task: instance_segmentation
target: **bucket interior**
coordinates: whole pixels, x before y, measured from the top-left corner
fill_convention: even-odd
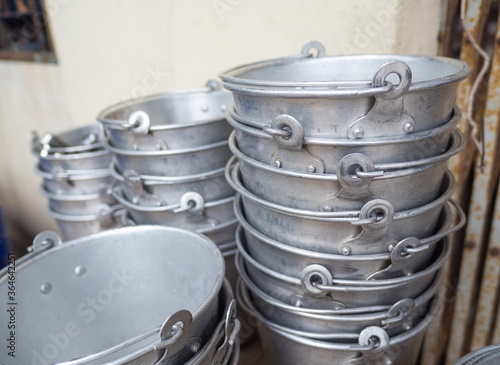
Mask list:
[[[252,80],[304,82],[335,81],[371,81],[378,68],[389,61],[399,60],[407,64],[412,71],[412,83],[423,82],[444,77],[450,77],[462,70],[463,66],[456,63],[446,62],[437,58],[432,58],[417,56],[400,56],[396,56],[327,57],[312,58],[298,61],[294,60],[279,62],[269,62],[255,67],[249,66],[230,72],[230,76]],[[387,79],[395,84],[399,83],[397,75],[391,75]]]
[[[30,262],[18,266],[16,271],[17,305],[15,309],[17,353],[16,360],[23,364],[42,364],[66,361],[102,351],[162,325],[169,316],[183,308],[193,313],[216,301],[224,276],[224,265],[222,256],[211,242],[199,236],[178,230],[166,231],[149,227],[147,234],[144,228],[133,227],[88,237],[69,243],[41,254]],[[0,279],[0,296],[7,298],[7,276]],[[0,330],[1,337],[9,338],[9,332],[6,321],[1,321]],[[0,363],[8,360],[3,350],[0,356]],[[9,308],[4,300],[4,314]],[[151,342],[160,338],[155,334]]]
[[[227,110],[233,103],[233,99],[231,93],[221,91],[209,93],[189,93],[169,94],[161,95],[140,99],[133,103],[128,103],[118,107],[104,115],[104,119],[127,120],[134,111],[143,111],[147,113],[150,119],[152,125],[193,123],[200,122],[208,119],[219,118],[223,118]]]

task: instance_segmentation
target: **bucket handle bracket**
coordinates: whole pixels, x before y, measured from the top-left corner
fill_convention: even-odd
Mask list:
[[[416,123],[414,117],[405,111],[403,99],[411,84],[412,78],[412,74],[408,65],[400,61],[392,61],[384,64],[377,70],[373,78],[373,87],[380,87],[385,84],[387,76],[394,73],[398,75],[400,79],[399,85],[392,90],[385,93],[375,95],[376,100],[374,105],[370,111],[365,115],[356,120],[348,127],[347,134],[348,138],[355,139],[381,137],[389,134],[393,134],[395,129],[398,129],[406,134],[411,133],[415,128]]]

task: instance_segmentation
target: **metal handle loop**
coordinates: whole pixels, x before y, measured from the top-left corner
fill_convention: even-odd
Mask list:
[[[406,253],[410,254],[422,252],[428,249],[430,243],[437,241],[446,237],[456,232],[465,226],[466,220],[467,219],[465,214],[458,204],[454,200],[450,199],[445,203],[454,208],[459,217],[459,222],[451,228],[444,231],[431,236],[420,240],[420,245],[414,248],[409,247],[405,249]]]
[[[301,55],[315,57],[322,57],[325,55],[325,49],[323,45],[323,44],[318,41],[312,40],[314,41],[310,41],[303,46],[301,50]],[[312,49],[316,49],[318,53],[317,56],[315,56],[309,51]]]

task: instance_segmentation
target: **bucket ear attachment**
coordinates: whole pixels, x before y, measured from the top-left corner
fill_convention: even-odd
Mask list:
[[[36,235],[36,237],[34,238],[32,246],[28,247],[28,252],[37,252],[45,250],[52,247],[55,247],[63,243],[61,238],[56,232],[52,231],[45,231]]]
[[[135,133],[144,135],[149,133],[149,129],[151,124],[149,116],[146,112],[139,110],[131,114],[128,120],[128,125],[130,125],[130,130]]]
[[[399,83],[393,90],[375,95],[376,101],[372,108],[367,114],[356,120],[348,127],[347,134],[348,138],[355,139],[380,137],[397,133],[407,134],[412,133],[416,125],[415,118],[405,111],[403,99],[411,84],[412,80],[412,74],[408,65],[400,61],[392,61],[384,64],[376,71],[372,83],[373,88],[379,88],[383,86],[387,83],[386,78],[391,74],[397,74],[399,77]]]
[[[292,116],[285,114],[280,114],[273,118],[270,125],[263,128],[263,131],[272,136],[273,139],[278,146],[289,149],[296,150],[300,150],[304,143],[304,131],[301,124]]]
[[[390,343],[390,338],[385,330],[376,326],[371,326],[362,330],[358,339],[358,345],[351,346],[353,351],[358,351],[362,354],[359,357],[345,361],[342,365],[355,365],[378,364],[391,364],[393,359],[392,353],[388,351]]]
[[[162,326],[160,330],[160,342],[153,347],[158,354],[158,360],[154,365],[166,365],[170,363],[172,359],[184,348],[189,339],[190,328],[193,320],[192,315],[188,310],[180,310],[167,319]]]
[[[303,46],[301,50],[301,55],[313,57],[321,57],[325,56],[325,49],[323,45],[323,44],[318,41],[312,40],[314,41],[310,41]],[[312,53],[311,52],[312,49],[314,49],[318,52],[316,56]]]
[[[218,347],[213,360],[212,364],[226,364],[228,363],[233,351],[232,350],[234,345],[237,340],[237,336],[239,332],[241,327],[241,323],[236,317],[236,301],[234,298],[229,305],[229,307],[226,313],[224,333],[225,333],[224,340],[222,344]]]
[[[359,219],[352,221],[351,224],[362,228],[361,232],[356,236],[341,243],[338,247],[339,253],[346,255],[357,254],[363,252],[367,252],[369,248],[375,245],[379,247],[381,241],[385,241],[389,251],[389,247],[392,247],[398,242],[388,234],[388,228],[394,217],[395,212],[393,207],[389,202],[382,199],[373,199],[366,203],[360,211]]]
[[[208,79],[205,85],[209,90],[209,92],[221,90],[222,89],[221,85],[217,80],[211,79],[209,81]]]

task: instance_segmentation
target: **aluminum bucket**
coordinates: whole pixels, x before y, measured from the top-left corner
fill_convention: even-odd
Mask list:
[[[174,150],[156,151],[142,151],[126,150],[117,148],[108,143],[105,147],[114,155],[115,163],[119,171],[132,170],[141,175],[175,177],[205,173],[219,169],[223,167],[232,155],[229,149],[227,140],[212,144],[199,146],[190,148]]]
[[[265,356],[269,364],[278,365],[308,364],[323,365],[363,365],[372,364],[415,365],[417,361],[425,331],[434,318],[439,309],[439,300],[434,300],[428,315],[412,329],[394,337],[389,337],[385,330],[379,327],[371,326],[357,333],[337,333],[326,336],[329,340],[317,340],[291,333],[277,328],[276,324],[268,320],[258,312],[254,305],[238,292],[237,297],[241,305],[254,315],[259,324],[258,329]]]
[[[234,244],[235,237],[235,233],[239,222],[235,219],[232,220],[222,223],[213,227],[200,229],[197,232],[204,235],[210,239],[214,242],[220,247],[224,245],[230,245]]]
[[[111,193],[110,187],[106,187],[99,193],[80,195],[74,195],[56,194],[48,192],[42,187],[40,190],[42,194],[49,200],[49,208],[54,212],[67,215],[97,215],[101,211],[110,209],[110,207],[117,205],[117,201],[114,199]]]
[[[446,173],[441,187],[440,196],[432,202],[414,209],[396,212],[389,202],[379,199],[374,199],[365,204],[360,211],[330,212],[321,212],[295,209],[269,202],[252,194],[241,185],[233,171],[231,175],[227,174],[228,180],[238,193],[235,202],[236,210],[241,210],[247,222],[261,233],[270,238],[291,246],[324,253],[340,253],[345,255],[370,254],[389,252],[400,240],[409,237],[424,238],[432,235],[435,231],[442,206],[450,199],[455,187],[455,180],[450,171]]]
[[[102,128],[98,123],[74,129],[57,134],[47,133],[40,138],[36,132],[32,132],[32,151],[36,154],[40,154],[41,156],[45,156],[58,153],[63,154],[69,154],[87,152],[103,148],[102,144],[104,137]]]
[[[219,294],[223,285],[224,271],[223,257],[213,243],[204,237],[188,231],[165,227],[142,226],[109,231],[63,243],[54,232],[43,232],[35,238],[32,252],[16,263],[16,339],[17,343],[16,364],[30,364],[37,362],[75,364],[103,364],[111,361],[116,364],[137,364],[152,363],[164,356],[175,364],[183,364],[192,356],[190,338],[201,344],[207,343],[221,318]],[[8,287],[8,273],[4,269],[0,275],[0,293],[6,298]],[[8,339],[7,323],[1,323],[0,333]],[[4,350],[0,355],[1,362],[10,360]],[[167,261],[157,258],[168,257]]]
[[[238,210],[236,213],[241,225],[236,232],[236,238],[240,243],[257,262],[277,272],[290,276],[298,277],[305,268],[311,265],[320,265],[328,270],[333,278],[353,280],[387,279],[404,275],[410,275],[427,267],[430,263],[438,241],[463,227],[465,223],[465,214],[455,206],[461,217],[460,223],[452,225],[452,211],[447,203],[441,213],[437,232],[431,236],[420,240],[413,237],[406,238],[397,243],[390,253],[345,256],[340,254],[330,254],[296,248],[271,239],[260,233],[248,224]]]
[[[122,191],[118,188],[112,189],[112,194],[115,199],[127,209],[133,221],[137,224],[151,224],[172,226],[192,230],[201,230],[213,228],[226,222],[233,221],[235,218],[233,205],[235,197],[231,197],[211,202],[205,202],[202,196],[194,192],[186,192],[181,198],[179,202],[164,206],[140,206],[129,201],[124,197]]]
[[[480,349],[473,352],[465,356],[458,361],[455,365],[498,365],[500,362],[500,344],[495,344]]]
[[[445,124],[430,130],[397,137],[386,136],[359,140],[333,139],[326,135],[322,138],[306,138],[292,136],[294,129],[289,126],[290,136],[285,139],[278,137],[273,137],[261,129],[254,128],[237,121],[234,114],[228,114],[228,120],[235,129],[235,136],[238,149],[247,156],[257,161],[290,171],[313,174],[335,174],[339,169],[338,163],[347,155],[354,153],[360,153],[367,156],[368,165],[364,166],[370,171],[399,169],[426,165],[433,161],[432,157],[444,155],[442,161],[463,149],[465,141],[460,131],[455,128],[462,117],[459,109],[456,105],[453,110],[452,119]],[[231,147],[237,147],[233,140]]]
[[[458,83],[469,75],[470,67],[464,62],[455,59],[439,57],[389,55],[368,55],[325,57],[323,46],[317,43],[305,45],[301,55],[257,62],[233,68],[220,74],[224,87],[233,93],[236,113],[242,118],[261,128],[268,128],[269,133],[277,136],[284,135],[283,127],[292,117],[300,126],[306,138],[319,137],[360,139],[405,134],[433,129],[448,121],[452,112]],[[319,56],[314,58],[309,52],[310,47],[320,49]]]
[[[214,201],[234,196],[235,192],[226,181],[224,174],[224,168],[209,172],[190,176],[172,177],[163,177],[139,175],[134,170],[127,170],[122,173],[120,173],[113,164],[111,170],[113,178],[120,182],[122,192],[126,199],[139,205],[146,206],[168,205],[169,202],[178,202],[184,194],[189,191],[195,192],[201,195],[205,201]]]
[[[101,211],[93,215],[70,215],[57,213],[47,208],[47,212],[56,222],[62,235],[65,240],[71,240],[115,228],[130,226],[136,225],[135,223],[129,219],[125,218],[125,211],[122,206],[118,205]]]
[[[442,285],[443,273],[441,270],[429,288],[421,295],[416,298],[405,298],[385,308],[381,307],[362,307],[350,312],[346,310],[328,310],[314,309],[292,306],[266,294],[251,282],[250,278],[242,276],[239,284],[244,286],[239,289],[246,302],[251,301],[258,311],[267,319],[278,325],[294,330],[317,333],[327,333],[344,332],[348,333],[359,332],[369,326],[378,326],[382,328],[391,336],[399,334],[412,328],[425,317],[428,312],[430,303]]]
[[[36,154],[39,160],[39,165],[40,169],[46,171],[69,170],[86,170],[105,169],[109,167],[112,158],[110,153],[105,148],[92,151],[84,152],[80,153],[64,154],[57,153],[43,156]]]
[[[443,177],[446,170],[447,160],[439,157],[432,158],[433,162],[423,166],[391,171],[374,171],[368,172],[364,169],[372,162],[367,156],[357,153],[347,155],[341,160],[337,174],[316,174],[292,172],[281,169],[256,161],[241,153],[230,141],[231,149],[235,155],[230,161],[228,169],[236,169],[235,174],[241,181],[242,185],[252,193],[265,200],[293,208],[320,211],[341,211],[359,209],[370,200],[377,198],[389,201],[396,210],[403,210],[415,208],[431,202],[437,198]],[[359,173],[361,177],[356,176],[355,169],[360,169]]]
[[[267,294],[283,301],[287,300],[286,304],[295,305],[299,303],[305,307],[320,309],[335,309],[372,306],[379,305],[391,305],[402,299],[418,297],[427,289],[434,279],[436,273],[443,265],[449,255],[452,246],[447,242],[439,245],[436,254],[428,267],[411,275],[388,279],[372,280],[358,280],[336,279],[332,278],[331,273],[319,265],[311,265],[305,268],[300,277],[291,277],[272,270],[260,264],[251,257],[242,245],[238,243],[237,266],[239,272],[245,271],[247,275],[257,287]]]
[[[154,95],[127,101],[114,105],[101,112],[97,119],[102,123],[112,145],[119,149],[144,151],[159,150],[178,150],[212,144],[227,139],[232,129],[225,119],[226,112],[233,105],[233,99],[231,93],[220,90],[220,85],[215,81],[209,81],[206,88],[180,91]]]
[[[54,194],[75,195],[92,194],[97,193],[106,187],[110,186],[113,180],[109,169],[87,170],[79,170],[67,171],[63,170],[48,172],[42,170],[37,166],[35,170],[36,174],[42,177],[43,181],[43,186],[46,191]]]

